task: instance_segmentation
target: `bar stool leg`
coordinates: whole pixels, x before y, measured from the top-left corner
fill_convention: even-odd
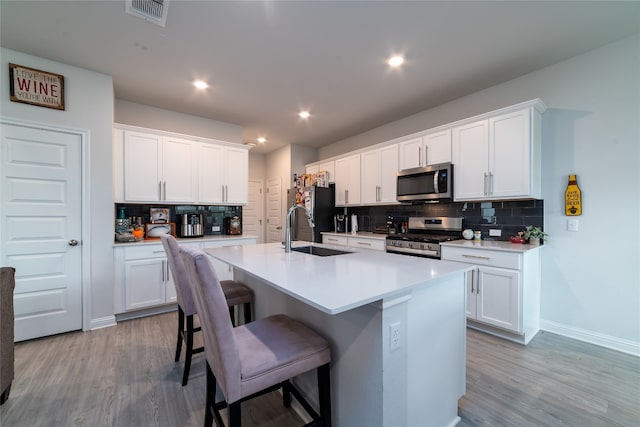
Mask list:
[[[175,362],[178,362],[180,358],[182,344],[183,340],[184,326],[184,312],[180,306],[178,306],[178,323],[177,342],[176,347]]]
[[[246,324],[251,322],[252,320],[252,313],[251,315],[252,309],[250,301],[249,303],[244,303],[244,323]]]
[[[186,317],[187,322],[186,339],[186,350],[184,371],[183,375],[182,384],[184,386],[187,384],[188,380],[191,362],[192,357],[193,353],[193,340],[194,330],[193,319],[193,315],[191,315]]]
[[[320,416],[322,420],[322,425],[325,427],[331,427],[331,406],[330,383],[330,364],[321,365],[317,370],[318,384],[319,394]]]

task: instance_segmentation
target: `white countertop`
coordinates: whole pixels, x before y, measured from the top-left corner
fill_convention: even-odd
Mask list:
[[[435,260],[368,250],[349,249],[350,254],[323,257],[295,252],[285,253],[282,244],[277,243],[264,244],[205,249],[208,254],[267,283],[275,288],[328,314],[336,314],[380,300],[409,293],[412,288],[456,273],[471,270],[472,266],[454,262]],[[345,250],[344,246],[314,244],[312,245]],[[307,246],[308,242],[294,242],[294,246]]]
[[[503,241],[491,241],[483,240],[479,241],[471,240],[456,240],[454,241],[444,242],[440,243],[441,246],[445,246],[467,248],[491,250],[523,253],[532,250],[540,250],[543,246],[536,246],[528,244],[520,244]]]
[[[206,235],[202,237],[186,237],[182,238],[178,237],[177,240],[184,243],[187,242],[195,242],[216,241],[235,240],[258,239],[254,236],[246,235]],[[148,239],[136,242],[114,242],[113,245],[117,247],[134,245],[135,246],[154,244],[163,244],[159,237],[156,239]]]

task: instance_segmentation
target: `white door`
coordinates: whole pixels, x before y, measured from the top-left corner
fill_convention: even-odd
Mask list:
[[[14,296],[15,318],[15,340],[20,341],[82,328],[82,290],[81,179],[82,172],[81,151],[81,135],[8,124],[2,124],[0,160],[1,172],[0,202],[1,212],[0,243],[0,265],[16,267],[16,284]]]
[[[267,242],[280,242],[283,240],[282,227],[282,190],[281,177],[269,179],[267,182]]]
[[[257,243],[263,243],[263,207],[264,203],[262,186],[263,188],[263,180],[249,180],[248,187],[248,204],[243,209],[243,217],[242,221],[243,229],[243,234],[254,236],[257,238]]]

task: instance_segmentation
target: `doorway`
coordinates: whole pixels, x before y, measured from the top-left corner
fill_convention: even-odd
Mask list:
[[[282,233],[282,188],[281,177],[276,178],[272,178],[267,181],[267,242],[282,242],[283,238]]]

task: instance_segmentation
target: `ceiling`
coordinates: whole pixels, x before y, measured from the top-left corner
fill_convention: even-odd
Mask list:
[[[640,32],[640,2],[540,2],[314,1],[200,1],[170,0],[165,28],[125,13],[124,0],[100,1],[0,1],[0,42],[3,47],[111,75],[116,98],[243,126],[243,141],[253,142],[262,135],[268,142],[251,150],[263,154],[290,143],[320,147],[544,67],[633,34]],[[389,55],[403,53],[407,62],[399,69],[391,69],[385,62]],[[211,87],[199,93],[191,84],[195,78],[207,80]],[[296,115],[302,109],[309,109],[311,117],[304,121]]]

